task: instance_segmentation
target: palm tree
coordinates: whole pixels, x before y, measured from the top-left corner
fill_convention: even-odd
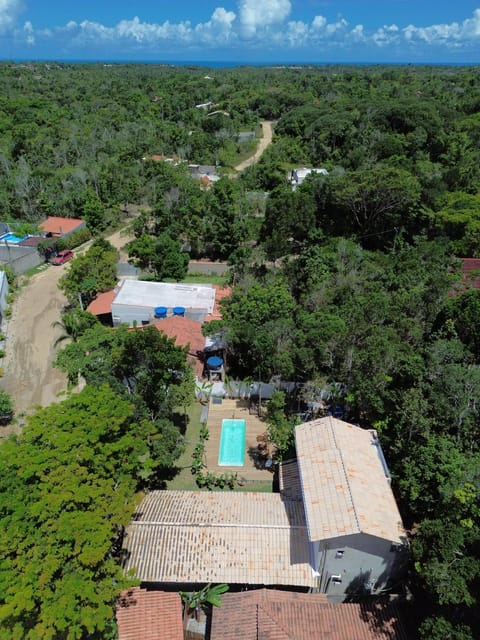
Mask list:
[[[76,342],[81,335],[89,328],[98,322],[95,316],[87,312],[82,311],[78,309],[75,309],[64,314],[62,319],[52,323],[52,327],[62,329],[62,334],[54,341],[54,347],[56,347],[69,338],[72,342]]]

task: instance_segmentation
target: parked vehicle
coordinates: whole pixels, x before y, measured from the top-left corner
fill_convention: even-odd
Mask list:
[[[67,249],[59,251],[55,257],[50,260],[51,264],[56,265],[61,265],[65,263],[74,257],[73,251]]]

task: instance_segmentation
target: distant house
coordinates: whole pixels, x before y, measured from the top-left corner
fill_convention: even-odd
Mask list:
[[[463,273],[462,282],[462,290],[475,289],[480,289],[480,259],[476,258],[461,258],[462,268],[462,275]]]
[[[220,180],[220,177],[217,173],[217,167],[214,165],[207,165],[189,164],[188,167],[190,174],[193,179],[199,180],[204,183],[206,182],[211,183]]]
[[[309,175],[313,174],[324,175],[328,175],[328,171],[323,168],[298,168],[290,170],[292,171],[289,174],[289,180],[294,191],[298,186],[300,186]]]
[[[280,493],[232,493],[187,491],[183,492],[153,491],[144,498],[127,530],[124,540],[125,569],[134,571],[142,582],[166,584],[184,583],[222,583],[313,588],[335,600],[343,600],[354,594],[378,594],[401,575],[406,542],[405,533],[390,485],[388,472],[376,434],[328,416],[296,427],[298,464],[290,463],[280,470]]]
[[[408,640],[398,609],[394,603],[382,602],[365,604],[349,603],[336,604],[328,602],[324,594],[309,594],[267,589],[258,589],[236,593],[227,593],[222,596],[222,607],[213,607],[210,640],[369,640]]]
[[[121,593],[116,604],[116,617],[118,629],[118,640],[183,640],[182,606],[181,599],[178,593],[171,593],[159,591],[149,591],[135,587]]]
[[[238,143],[249,142],[247,141],[255,140],[256,136],[255,131],[242,131],[244,132],[240,132],[236,135],[236,139]]]
[[[86,227],[86,222],[80,219],[50,216],[39,225],[40,229],[44,232],[44,234],[50,237],[66,237],[81,229]]]

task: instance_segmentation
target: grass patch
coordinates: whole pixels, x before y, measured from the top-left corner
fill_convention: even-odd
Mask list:
[[[188,422],[185,437],[185,449],[176,464],[179,469],[179,473],[171,480],[167,482],[167,489],[172,490],[194,490],[198,489],[195,481],[195,477],[191,472],[192,456],[195,445],[199,442],[200,425],[200,417],[202,406],[199,402],[194,402],[189,408],[187,412],[188,416]]]
[[[221,275],[196,273],[188,273],[183,280],[184,284],[185,283],[209,284],[223,286],[227,285],[227,279],[225,275]]]

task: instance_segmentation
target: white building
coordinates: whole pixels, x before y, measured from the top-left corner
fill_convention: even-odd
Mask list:
[[[328,175],[328,171],[323,168],[302,168],[291,169],[290,177],[290,181],[292,185],[294,191],[298,186],[302,184],[307,177],[312,174]]]
[[[216,289],[208,284],[163,283],[137,280],[124,280],[120,285],[116,293],[111,306],[113,325],[128,324],[129,326],[147,324],[153,321],[157,315],[155,310],[162,308],[162,312],[167,316],[174,314],[174,310],[184,309],[184,316],[202,323],[206,316],[213,313]]]

